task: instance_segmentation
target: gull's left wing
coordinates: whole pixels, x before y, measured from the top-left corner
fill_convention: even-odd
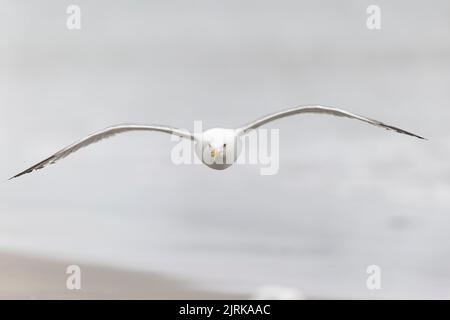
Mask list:
[[[383,128],[389,130],[393,130],[399,133],[408,135],[413,136],[420,139],[426,139],[420,136],[404,130],[397,127],[391,126],[376,120],[361,116],[342,110],[336,108],[321,106],[299,106],[292,108],[288,109],[271,114],[270,114],[236,129],[238,134],[241,135],[248,133],[250,130],[255,129],[269,122],[282,118],[299,114],[305,114],[309,113],[316,114],[324,114],[354,119],[365,122],[369,124]]]

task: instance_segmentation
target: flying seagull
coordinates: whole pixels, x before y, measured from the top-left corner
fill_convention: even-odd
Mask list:
[[[131,131],[154,131],[167,133],[191,140],[196,144],[195,151],[204,164],[213,169],[220,170],[226,169],[234,163],[238,157],[240,150],[240,137],[261,126],[267,123],[278,119],[295,115],[311,113],[316,114],[325,114],[359,120],[375,126],[394,131],[421,139],[426,139],[422,137],[394,126],[388,125],[379,121],[347,112],[336,108],[316,105],[317,106],[300,106],[284,110],[270,114],[236,129],[214,128],[205,131],[199,134],[192,134],[186,131],[168,126],[156,125],[124,124],[112,126],[90,135],[62,149],[46,159],[19,173],[10,178],[10,180],[31,172],[41,169],[62,159],[84,147],[115,135],[118,134]]]

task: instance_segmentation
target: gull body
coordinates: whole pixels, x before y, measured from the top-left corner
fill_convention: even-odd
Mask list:
[[[223,170],[231,166],[237,159],[241,150],[241,142],[236,130],[223,128],[213,128],[203,132],[199,137],[195,146],[195,152],[205,165],[213,169],[219,170]]]
[[[370,118],[360,116],[338,108],[315,105],[310,106],[300,106],[279,111],[265,116],[235,129],[219,128],[215,128],[207,130],[199,134],[192,134],[187,131],[168,126],[158,125],[124,124],[112,126],[92,134],[62,149],[46,159],[17,174],[10,178],[10,180],[31,172],[41,169],[62,159],[84,147],[99,141],[121,133],[132,131],[153,131],[166,133],[176,135],[182,138],[189,139],[195,142],[195,152],[205,165],[212,169],[221,170],[228,168],[236,161],[241,151],[241,146],[240,137],[257,128],[269,122],[279,119],[295,115],[306,114],[322,114],[348,118],[358,120],[382,128],[421,139],[425,139],[415,134]]]

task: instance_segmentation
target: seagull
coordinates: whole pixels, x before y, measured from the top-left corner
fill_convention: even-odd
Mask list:
[[[235,129],[219,128],[213,128],[200,133],[193,134],[187,131],[169,126],[157,125],[127,124],[122,124],[109,127],[94,133],[64,148],[42,161],[19,173],[10,178],[10,180],[43,168],[58,161],[83,148],[97,142],[111,137],[117,134],[133,131],[151,131],[167,133],[185,139],[189,139],[195,143],[195,152],[205,165],[213,169],[222,170],[231,166],[237,159],[241,149],[240,142],[240,138],[255,129],[275,120],[295,115],[306,114],[322,114],[348,118],[358,120],[382,128],[421,139],[426,139],[420,136],[396,127],[381,122],[373,119],[361,116],[336,108],[317,105],[311,106],[299,106],[270,114]]]

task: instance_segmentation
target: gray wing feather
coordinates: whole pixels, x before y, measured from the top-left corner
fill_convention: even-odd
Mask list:
[[[389,130],[393,130],[400,133],[416,137],[420,139],[426,139],[420,136],[404,130],[397,127],[392,126],[376,120],[361,116],[342,110],[335,108],[323,106],[300,106],[292,108],[277,112],[263,117],[257,120],[247,124],[237,129],[238,133],[242,135],[267,123],[278,119],[294,115],[301,114],[311,113],[320,114],[326,114],[353,119],[359,120],[370,124],[376,126]]]
[[[167,126],[151,125],[127,124],[122,124],[120,125],[112,126],[92,134],[62,149],[46,159],[19,173],[10,178],[9,180],[13,179],[25,174],[41,169],[58,161],[79,150],[80,149],[97,142],[111,137],[117,134],[132,131],[157,131],[175,135],[192,140],[193,136],[189,132]]]

